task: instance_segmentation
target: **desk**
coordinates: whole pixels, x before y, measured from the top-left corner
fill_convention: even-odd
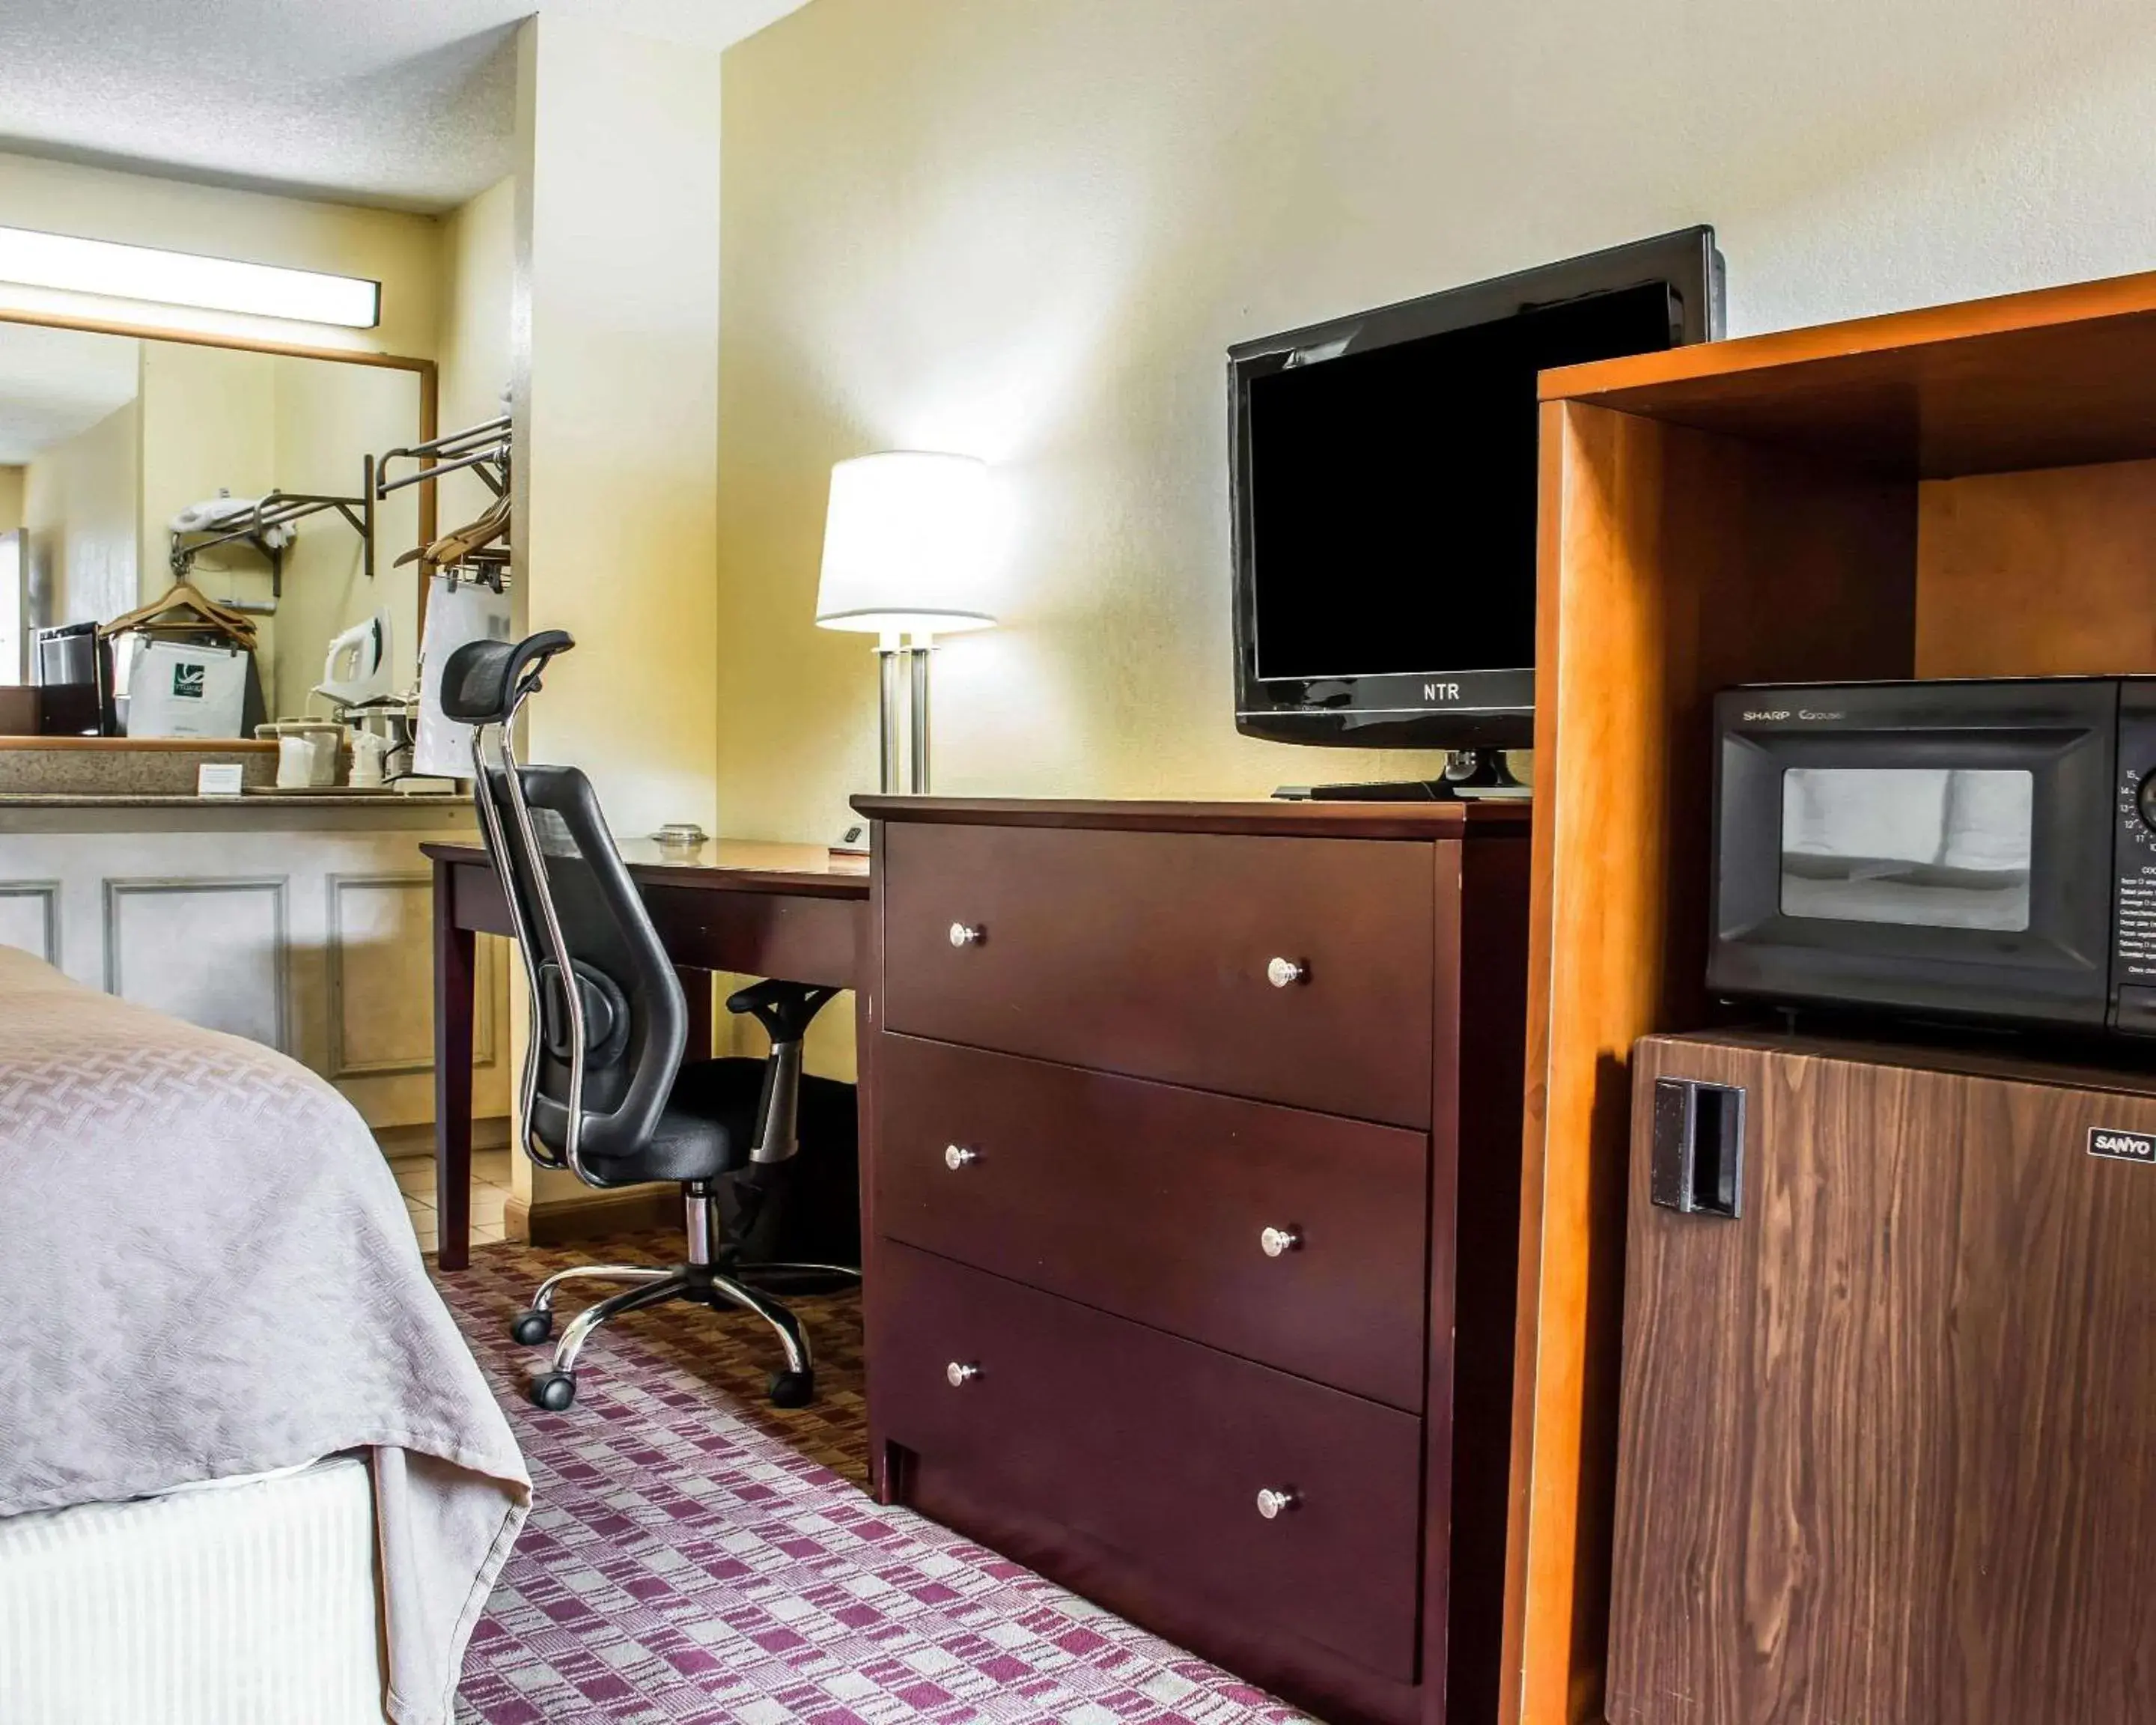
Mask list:
[[[721,840],[701,847],[688,860],[649,841],[628,841],[620,846],[664,946],[679,968],[695,972],[726,971],[851,989],[866,968],[870,878],[866,858],[834,858],[822,846]],[[500,881],[482,846],[431,843],[422,847],[433,867],[436,1139],[439,1267],[447,1271],[466,1267],[469,1247],[475,958],[475,934],[513,934]],[[704,1046],[709,1048],[708,1013],[691,1019],[705,1024]]]

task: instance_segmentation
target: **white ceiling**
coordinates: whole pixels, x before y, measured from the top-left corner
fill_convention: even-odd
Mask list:
[[[134,339],[26,325],[0,323],[0,465],[22,465],[42,449],[78,434],[136,398],[138,392],[139,345]]]
[[[212,181],[428,211],[453,208],[511,171],[515,125],[514,24],[542,8],[536,0],[0,0],[0,148]],[[794,9],[804,0],[546,0],[546,9],[589,13],[629,31],[721,49]]]

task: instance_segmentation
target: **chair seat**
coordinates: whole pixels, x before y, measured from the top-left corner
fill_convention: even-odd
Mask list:
[[[630,1156],[586,1159],[591,1172],[609,1186],[659,1181],[687,1181],[714,1178],[747,1163],[755,1142],[766,1063],[748,1058],[726,1058],[683,1064],[649,1142]]]

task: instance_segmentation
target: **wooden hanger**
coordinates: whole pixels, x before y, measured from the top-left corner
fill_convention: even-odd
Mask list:
[[[224,636],[250,653],[256,648],[256,628],[251,618],[208,598],[189,581],[181,580],[154,600],[100,626],[100,637],[110,639],[123,633],[169,634],[214,633]]]
[[[475,552],[506,536],[511,528],[511,508],[507,495],[496,499],[476,521],[440,536],[424,547],[408,552],[395,560],[398,567],[417,559],[429,570],[454,567],[466,561]]]

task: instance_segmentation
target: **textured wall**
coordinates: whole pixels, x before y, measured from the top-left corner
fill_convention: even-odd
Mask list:
[[[576,762],[589,773],[618,833],[646,834],[668,820],[712,824],[716,712],[711,663],[715,617],[719,152],[718,56],[548,13],[524,26],[521,120],[529,157],[519,232],[526,333],[518,396],[521,511],[516,552],[530,627],[567,629],[580,642],[529,711],[533,758]]]
[[[1295,749],[1238,739],[1231,723],[1224,349],[1233,341],[1700,220],[1717,223],[1730,267],[1732,332],[1740,333],[2144,268],[2156,263],[2156,13],[2127,0],[1909,0],[1711,7],[1692,0],[1496,7],[1419,0],[819,0],[726,54],[721,504],[720,798],[728,832],[796,838],[829,829],[847,793],[874,784],[874,675],[865,644],[811,626],[826,474],[834,459],[893,445],[960,449],[999,464],[1017,535],[1004,580],[1007,629],[953,643],[938,669],[938,789],[1035,794],[1251,793],[1321,774],[1370,777],[1430,760]]]

